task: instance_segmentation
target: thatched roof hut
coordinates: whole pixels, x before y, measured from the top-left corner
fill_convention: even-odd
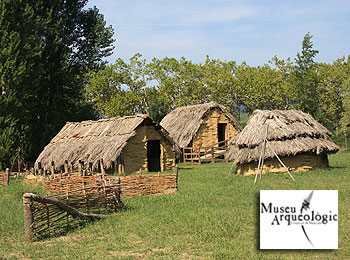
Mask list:
[[[92,163],[93,170],[99,168],[99,160],[103,160],[104,166],[107,170],[111,169],[117,165],[122,165],[123,170],[127,173],[145,172],[150,170],[154,171],[161,171],[169,169],[175,166],[174,143],[165,130],[157,123],[150,119],[148,115],[137,115],[133,116],[118,117],[94,121],[68,122],[44,149],[35,162],[35,167],[38,168],[39,161],[42,168],[49,169],[53,160],[56,168],[62,167],[66,159],[77,168],[79,160],[84,161],[85,164]],[[156,165],[150,169],[150,161],[153,161]]]
[[[328,161],[327,154],[337,152],[340,148],[330,140],[331,132],[319,123],[310,115],[297,110],[275,110],[271,111],[263,110],[255,110],[250,117],[246,127],[231,141],[232,145],[226,155],[226,160],[230,161],[234,160],[237,165],[238,172],[247,175],[255,173],[257,168],[258,163],[265,138],[267,143],[264,156],[265,161],[264,170],[273,172],[284,171],[280,166],[279,162],[275,158],[274,151],[288,167],[295,171],[304,171],[320,167],[328,167]]]
[[[164,117],[160,124],[168,131],[171,137],[180,148],[193,146],[194,147],[212,146],[220,141],[229,140],[235,136],[241,129],[240,125],[234,117],[234,116],[227,111],[225,107],[215,102],[210,102],[210,103],[181,107],[177,108]]]

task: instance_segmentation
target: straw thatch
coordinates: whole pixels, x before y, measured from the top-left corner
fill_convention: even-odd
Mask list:
[[[35,167],[38,168],[38,162],[41,162],[42,168],[49,169],[53,160],[55,163],[55,167],[58,168],[64,165],[64,161],[67,160],[77,168],[79,160],[89,163],[93,163],[93,169],[97,169],[99,160],[103,159],[104,165],[107,169],[112,167],[112,161],[115,161],[121,154],[123,149],[127,144],[129,139],[136,135],[136,128],[141,125],[152,125],[169,145],[174,146],[174,143],[164,129],[147,115],[134,115],[136,116],[117,117],[95,121],[68,122],[44,149],[35,162]]]
[[[265,137],[269,146],[271,149],[266,149],[264,158],[266,159],[274,157],[273,149],[279,157],[292,156],[304,153],[319,155],[324,154],[335,153],[339,150],[338,146],[329,140],[332,133],[319,123],[310,115],[297,110],[275,110],[271,111],[263,110],[255,110],[251,116],[245,128],[231,142],[232,145],[226,156],[226,160],[230,161],[234,160],[236,164],[248,163],[259,160],[262,147]]]
[[[160,124],[163,127],[168,131],[171,137],[179,147],[183,148],[189,146],[191,142],[196,135],[199,129],[207,116],[211,111],[216,110],[221,111],[238,132],[241,130],[240,124],[236,120],[233,115],[228,112],[225,107],[215,102],[210,102],[210,103],[194,105],[182,107],[177,108],[164,117]]]

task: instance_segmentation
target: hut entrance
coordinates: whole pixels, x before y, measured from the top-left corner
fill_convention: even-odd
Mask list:
[[[147,153],[148,171],[151,172],[155,172],[160,171],[160,140],[148,140],[147,143]]]
[[[226,143],[222,142],[226,140],[226,129],[227,123],[218,123],[218,139],[219,147],[222,146],[226,145],[224,144]],[[220,143],[221,142],[223,143]]]

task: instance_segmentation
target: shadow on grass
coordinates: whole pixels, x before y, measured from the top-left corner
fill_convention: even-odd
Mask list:
[[[91,223],[96,222],[96,220],[80,220],[73,224],[67,225],[69,226],[64,227],[59,230],[54,230],[52,229],[45,232],[41,232],[43,233],[39,235],[35,235],[34,242],[42,242],[51,239],[67,235],[68,234],[77,230],[82,229]]]

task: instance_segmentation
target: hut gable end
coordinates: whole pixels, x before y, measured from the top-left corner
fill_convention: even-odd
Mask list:
[[[181,107],[177,108],[164,117],[160,124],[164,128],[168,131],[170,136],[179,147],[186,147],[192,144],[194,137],[197,137],[201,126],[205,123],[207,116],[211,114],[213,110],[217,110],[225,116],[230,124],[235,128],[238,133],[241,129],[239,124],[236,120],[225,108],[225,107],[215,102],[211,102],[209,103],[189,106]]]
[[[136,128],[146,121],[148,125],[155,129],[164,140],[170,144],[174,144],[164,129],[159,128],[157,123],[150,119],[148,115],[134,115],[136,116],[118,117],[94,121],[68,122],[44,149],[35,162],[35,167],[38,168],[39,161],[44,169],[49,169],[52,161],[54,161],[57,168],[63,165],[66,159],[76,167],[79,160],[93,163],[93,166],[96,170],[99,159],[103,159],[106,168],[111,168],[113,163],[122,153],[123,148],[127,145],[128,141],[137,134]]]

